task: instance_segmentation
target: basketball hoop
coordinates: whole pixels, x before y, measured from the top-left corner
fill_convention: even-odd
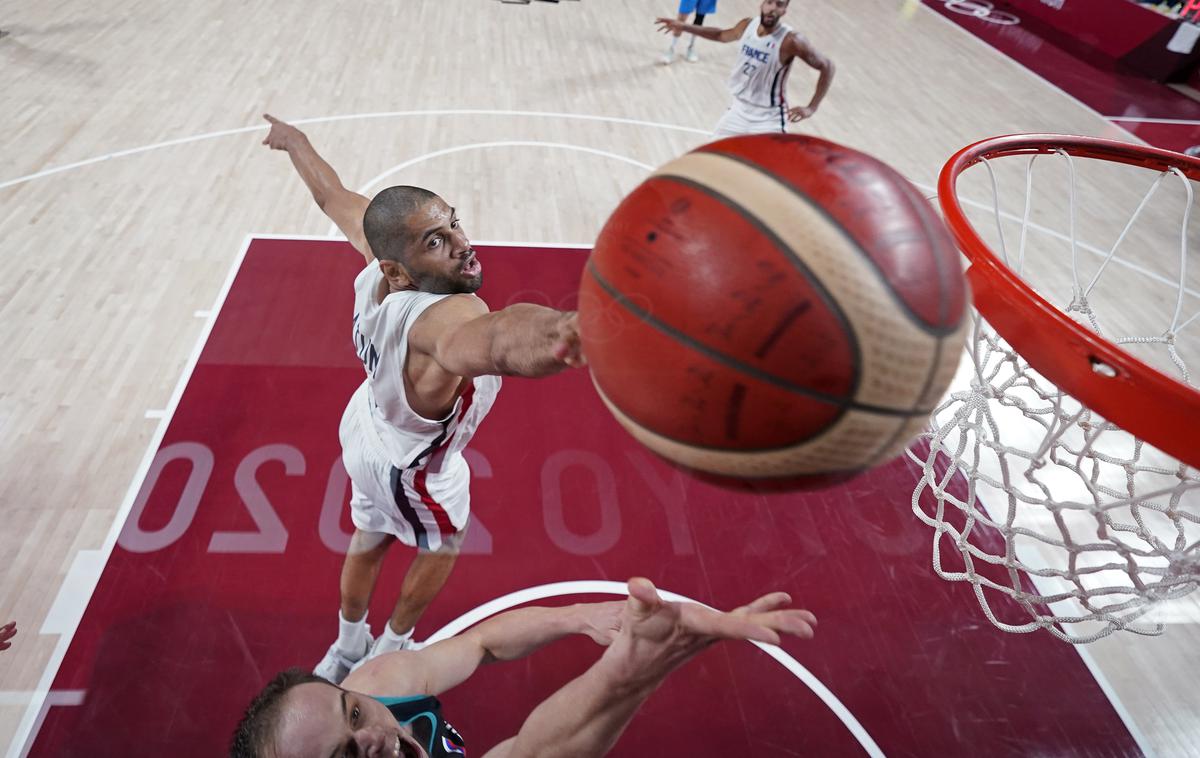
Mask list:
[[[976,308],[968,361],[969,387],[954,392],[935,410],[926,440],[908,453],[923,469],[911,501],[915,515],[934,529],[933,566],[944,580],[970,583],[988,620],[1009,633],[1045,630],[1070,643],[1090,642],[1120,630],[1159,635],[1164,627],[1152,618],[1156,602],[1182,597],[1200,586],[1200,392],[1187,364],[1200,365],[1200,265],[1187,259],[1200,234],[1190,227],[1200,160],[1168,151],[1096,138],[1038,134],[991,138],[962,149],[948,161],[939,178],[939,199],[948,224],[967,259]],[[1058,156],[1070,188],[1034,204],[1035,163],[1040,156]],[[999,190],[1001,173],[1016,179],[1024,162],[1024,215],[1003,213]],[[992,189],[990,206],[967,200],[960,182],[970,167],[985,167],[971,174]],[[1126,223],[1106,207],[1140,183],[1149,185]],[[1105,173],[1104,192],[1081,198],[1078,176],[1094,169]],[[1116,240],[1100,248],[1081,238],[1084,233]],[[991,210],[988,219],[972,222],[967,208]]]

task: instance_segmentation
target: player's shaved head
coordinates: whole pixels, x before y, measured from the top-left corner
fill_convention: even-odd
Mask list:
[[[404,262],[407,250],[418,234],[411,229],[410,218],[428,202],[438,199],[436,194],[426,189],[413,186],[394,186],[379,192],[370,203],[365,214],[363,224],[365,236],[372,253],[377,259]]]

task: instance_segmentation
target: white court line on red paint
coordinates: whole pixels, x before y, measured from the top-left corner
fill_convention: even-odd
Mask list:
[[[114,519],[113,524],[101,549],[93,552],[98,556],[99,568],[86,591],[71,590],[72,599],[81,603],[79,616],[72,621],[60,620],[55,624],[63,630],[35,689],[26,692],[27,696],[20,704],[29,703],[6,752],[7,758],[24,758],[32,746],[49,707],[68,704],[57,702],[51,686],[82,619],[82,612],[94,592],[99,573],[110,557],[152,463],[216,321],[214,317],[205,324],[173,392],[166,410],[147,412],[162,414],[154,434]],[[307,235],[291,235],[255,233],[246,235],[241,249],[233,262],[210,313],[214,316],[220,313],[251,243],[256,239],[316,241],[336,241],[337,238]],[[589,249],[587,245],[567,243],[533,243],[489,241],[475,244],[497,247],[530,247],[572,249]]]
[[[101,567],[107,564],[163,438],[214,325],[216,319],[210,319],[203,327],[192,352],[145,452],[103,544],[98,552]],[[29,705],[17,727],[8,750],[9,758],[24,758],[30,749],[45,716],[47,708],[55,704],[47,698],[52,693],[51,686],[81,621],[82,612],[62,633],[44,669],[38,684],[32,692]],[[212,309],[214,313],[220,311],[254,236],[248,235],[232,264]],[[95,588],[94,582],[83,598],[82,608],[85,608]]]
[[[581,580],[554,583],[536,586],[516,591],[490,601],[462,615],[445,625],[425,641],[430,644],[453,636],[486,618],[519,605],[557,596],[587,594],[605,594],[628,596],[625,583],[602,580]],[[752,641],[753,645],[764,651],[807,686],[818,696],[872,758],[882,758],[884,754],[877,744],[848,708],[814,675],[780,647]],[[690,602],[712,608],[691,598],[661,589],[657,591],[663,599],[674,602]]]
[[[1104,117],[1111,121],[1118,121],[1140,123],[1162,124],[1173,125],[1200,125],[1200,120],[1159,118],[1143,117],[1111,116]]]

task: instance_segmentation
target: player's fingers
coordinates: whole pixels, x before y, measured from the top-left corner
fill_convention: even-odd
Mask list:
[[[269,114],[264,113],[263,116],[264,119],[273,125],[275,124],[282,123],[278,119]]]
[[[735,611],[745,614],[752,613],[760,613],[773,610],[790,604],[792,600],[791,596],[787,592],[778,591],[763,596],[739,608]]]
[[[815,634],[816,619],[810,612],[798,610],[789,610],[785,611],[775,611],[750,617],[751,619],[780,633],[786,633],[804,639],[811,639]]]
[[[628,580],[627,587],[629,592],[628,607],[636,616],[649,616],[663,604],[653,584],[647,579],[639,577]]]
[[[696,604],[688,603],[683,605],[680,615],[680,624],[690,632],[698,636],[710,638],[714,641],[718,639],[729,639],[754,640],[778,645],[779,638],[777,633],[768,626],[761,623],[762,613],[752,616],[715,611]]]

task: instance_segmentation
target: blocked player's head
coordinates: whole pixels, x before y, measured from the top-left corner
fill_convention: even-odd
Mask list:
[[[405,727],[398,723],[385,706],[373,698],[340,688],[302,669],[289,669],[276,676],[248,707],[236,732],[230,750],[231,758],[324,758],[347,755],[364,756],[382,755],[406,758],[428,758],[428,754]]]
[[[790,0],[764,0],[760,8],[760,18],[762,25],[768,28],[773,28],[786,13],[790,4]]]
[[[388,280],[401,289],[410,289],[439,294],[473,293],[482,285],[482,268],[455,212],[439,195],[422,188],[409,186],[394,186],[377,193],[367,208],[363,224],[367,242]]]

